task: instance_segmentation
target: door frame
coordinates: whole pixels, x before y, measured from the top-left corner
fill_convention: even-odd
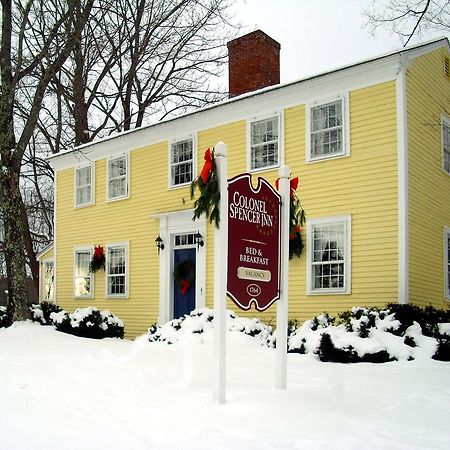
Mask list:
[[[159,219],[160,223],[159,233],[164,243],[165,248],[160,252],[159,259],[159,305],[158,324],[162,325],[173,318],[173,265],[174,243],[174,236],[179,234],[200,232],[203,237],[204,245],[196,248],[196,285],[195,308],[202,308],[206,306],[206,251],[207,247],[206,238],[206,222],[203,216],[194,222],[192,219],[194,213],[193,209],[159,214],[152,217]]]

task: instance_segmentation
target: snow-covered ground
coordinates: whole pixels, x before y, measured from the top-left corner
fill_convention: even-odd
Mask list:
[[[187,335],[176,344],[149,343],[145,337],[132,341],[111,339],[93,340],[75,337],[29,322],[21,322],[0,331],[0,449],[7,449],[247,449],[449,449],[450,442],[450,363],[424,359],[377,364],[364,363],[348,365],[319,362],[313,355],[288,354],[288,390],[283,392],[274,388],[275,350],[260,346],[259,340],[237,332],[230,332],[227,337],[227,404],[218,406],[212,402],[213,356],[211,332]]]

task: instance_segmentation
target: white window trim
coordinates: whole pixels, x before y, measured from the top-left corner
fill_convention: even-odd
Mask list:
[[[443,244],[444,254],[444,298],[449,301],[450,301],[450,296],[449,281],[448,262],[449,264],[448,257],[448,240],[450,237],[450,227],[446,226],[444,228],[444,240]]]
[[[112,155],[107,158],[107,167],[106,186],[107,202],[112,202],[121,200],[129,198],[130,194],[130,156],[128,152],[122,153]],[[110,198],[109,185],[109,173],[110,171],[109,166],[109,162],[116,159],[120,158],[125,156],[126,160],[126,169],[127,167],[126,176],[126,195],[121,196],[112,198]]]
[[[305,160],[307,163],[311,163],[350,156],[350,121],[349,92],[342,92],[342,93],[314,100],[306,103],[306,113],[305,115],[306,119],[305,132],[306,146],[305,144],[306,151]],[[343,116],[343,125],[342,130],[343,148],[342,152],[330,155],[325,155],[313,157],[311,155],[311,108],[337,101],[342,100]]]
[[[95,203],[95,162],[88,162],[90,163],[80,164],[75,167],[74,174],[74,208],[82,208],[94,205]],[[77,170],[82,169],[90,166],[91,170],[91,201],[86,203],[81,204],[77,204]]]
[[[250,173],[254,173],[271,170],[280,167],[284,164],[284,115],[282,110],[278,110],[254,116],[248,117],[246,123],[246,143],[247,153],[246,157],[247,171]],[[251,127],[252,123],[274,118],[278,117],[278,163],[274,165],[252,169],[251,166]]]
[[[105,297],[110,299],[119,298],[129,298],[129,269],[130,271],[129,262],[129,243],[127,240],[126,242],[122,242],[106,243],[106,251],[105,274]],[[108,281],[109,275],[108,277],[109,263],[109,249],[117,247],[125,247],[125,262],[126,266],[125,275],[125,294],[108,294]]]
[[[341,216],[336,216],[313,219],[306,219],[307,235],[307,295],[346,295],[351,294],[351,215],[339,215]],[[314,225],[325,225],[337,222],[345,222],[345,227],[346,237],[344,266],[345,270],[344,275],[344,288],[324,289],[312,289],[312,251],[313,243],[312,230]]]
[[[76,253],[83,251],[88,251],[90,255],[91,260],[93,253],[93,246],[91,245],[89,246],[84,246],[74,247],[73,252],[73,298],[78,299],[90,299],[94,298],[94,277],[92,272],[89,272],[90,280],[90,295],[76,295],[75,275],[76,265],[77,260],[76,259]]]
[[[49,257],[51,258],[42,259],[41,262],[42,271],[41,272],[41,296],[40,301],[49,301],[55,303],[55,297],[56,299],[55,290],[55,262],[54,257]],[[50,263],[54,264],[53,265],[53,298],[52,298],[48,300],[45,299],[45,284],[44,286],[45,278],[45,265]]]
[[[172,139],[168,143],[168,189],[172,190],[189,186],[191,182],[174,185],[172,183],[172,179],[171,170],[172,166],[171,161],[171,155],[172,145],[184,141],[188,140],[192,140],[193,162],[193,168],[192,181],[197,177],[198,145],[197,134],[191,134],[186,136],[182,136]],[[201,159],[203,159],[203,155],[201,155]]]
[[[446,114],[442,114],[441,117],[441,166],[442,170],[445,174],[450,176],[450,172],[446,171],[444,167],[444,125],[449,128],[450,128],[450,118]]]

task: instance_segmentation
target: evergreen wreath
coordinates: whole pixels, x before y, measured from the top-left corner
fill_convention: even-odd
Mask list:
[[[197,188],[201,195],[194,201],[194,213],[193,220],[195,220],[204,214],[210,223],[215,222],[215,226],[219,228],[220,217],[219,210],[219,203],[220,197],[219,184],[214,157],[214,147],[212,151],[209,147],[205,152],[204,157],[205,162],[202,170],[200,174],[191,184],[190,195],[193,200]]]
[[[105,270],[105,257],[104,250],[102,246],[95,246],[94,248],[94,252],[90,262],[89,267],[90,272],[94,273],[101,269]]]
[[[195,265],[192,260],[188,259],[188,260],[183,261],[176,265],[174,269],[174,279],[181,292],[184,296],[187,292],[193,285],[195,281]]]
[[[290,180],[290,212],[289,235],[289,259],[292,260],[294,256],[300,257],[302,253],[304,246],[301,234],[302,228],[305,222],[305,212],[301,204],[300,200],[295,192],[297,190],[299,181],[298,176]],[[275,182],[277,190],[279,189],[279,178]]]

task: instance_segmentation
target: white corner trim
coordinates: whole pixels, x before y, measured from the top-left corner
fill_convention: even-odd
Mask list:
[[[397,169],[398,183],[398,302],[406,305],[409,301],[409,267],[408,236],[409,232],[408,227],[408,156],[407,104],[406,77],[407,65],[404,61],[400,65],[396,80],[396,107],[397,129],[397,155],[398,165]]]
[[[444,266],[444,298],[448,301],[450,301],[450,295],[449,276],[450,278],[449,269],[449,260],[448,258],[450,234],[450,227],[444,226],[443,240]]]
[[[55,304],[58,304],[57,283],[57,208],[58,200],[57,196],[58,178],[58,171],[54,169],[54,179],[53,202],[54,207],[53,210],[53,246],[54,268],[54,300]]]
[[[444,163],[444,127],[449,128],[450,128],[450,117],[448,116],[444,113],[442,113],[441,116],[441,164],[442,170],[446,175],[450,175],[450,172],[445,170]]]

